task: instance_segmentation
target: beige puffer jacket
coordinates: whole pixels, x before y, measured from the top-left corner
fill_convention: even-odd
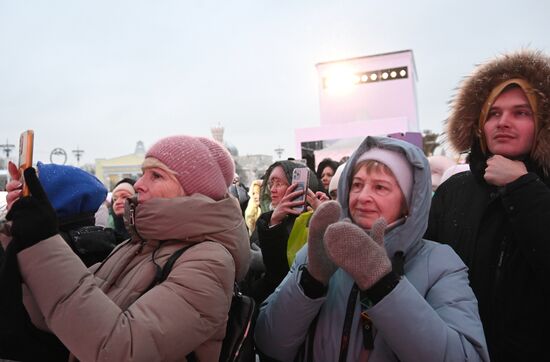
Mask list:
[[[142,240],[135,238],[117,248],[102,265],[87,270],[59,235],[49,238],[19,253],[18,258],[24,282],[33,298],[25,301],[28,310],[36,303],[38,311],[29,310],[35,324],[41,326],[46,325],[80,361],[184,361],[187,354],[194,351],[200,361],[217,361],[220,352],[236,273],[238,279],[243,277],[248,269],[249,249],[247,233],[237,200],[229,197],[216,201],[202,195],[172,199],[154,199],[137,206],[135,213],[135,226]],[[197,242],[176,261],[167,279],[144,294],[145,290],[153,280],[157,263],[161,268],[169,256],[180,248]]]

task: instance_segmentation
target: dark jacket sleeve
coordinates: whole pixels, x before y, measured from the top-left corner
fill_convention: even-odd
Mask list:
[[[257,222],[256,228],[258,231],[258,238],[266,271],[266,278],[276,286],[281,282],[289,271],[289,267],[286,254],[288,238],[290,234],[289,222],[293,224],[294,219],[287,218],[280,224],[269,228],[269,222],[271,218],[272,212],[268,212],[261,215]]]
[[[451,216],[446,213],[461,206],[462,205],[454,205],[457,194],[462,191],[455,186],[457,182],[456,174],[439,186],[432,197],[427,229],[424,235],[424,239],[435,241],[439,242],[439,243],[452,244],[455,238],[449,238],[450,234],[455,234],[454,229],[451,233],[447,230],[449,226],[446,221]],[[454,209],[449,209],[450,206]]]
[[[518,241],[518,246],[538,278],[540,278],[541,285],[547,285],[548,278],[550,275],[550,190],[536,174],[532,173],[528,173],[502,188],[502,201],[515,237]]]
[[[443,200],[444,194],[440,189],[438,193],[437,189],[433,196],[429,213],[428,224],[427,229],[424,235],[424,239],[441,242],[440,238],[438,235],[438,230],[439,220],[444,209],[443,206]]]
[[[23,303],[22,296],[22,281],[17,261],[17,251],[13,242],[8,245],[0,265],[0,358],[21,361],[60,361],[68,359],[68,351],[55,335],[38,329],[32,323]]]
[[[463,172],[453,176],[440,185],[433,196],[428,221],[428,226],[424,235],[425,239],[451,245],[467,264],[469,263],[464,259],[475,245],[477,230],[486,208],[488,197],[488,192],[483,186],[478,184],[470,172]]]

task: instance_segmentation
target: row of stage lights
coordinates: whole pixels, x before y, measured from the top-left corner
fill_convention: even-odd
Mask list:
[[[350,82],[357,85],[358,84],[371,83],[381,81],[394,80],[399,79],[403,79],[408,77],[408,69],[405,65],[405,67],[394,68],[358,73],[354,73],[349,79]],[[337,82],[341,83],[344,79],[331,79],[334,77],[324,77],[323,80],[323,87],[326,89],[331,87],[333,82]]]

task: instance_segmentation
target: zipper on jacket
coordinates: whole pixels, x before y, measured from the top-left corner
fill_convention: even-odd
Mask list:
[[[145,238],[140,235],[137,229],[135,222],[135,214],[137,203],[137,199],[133,200],[134,199],[129,199],[129,209],[128,211],[129,231],[132,239],[136,238],[141,241],[139,248],[136,250],[135,255],[139,255],[142,251],[146,242]]]
[[[495,298],[496,296],[497,288],[500,283],[500,279],[502,275],[502,268],[506,254],[507,246],[508,243],[505,235],[500,245],[499,259],[498,259],[496,271],[495,276]]]
[[[507,262],[508,252],[508,246],[509,242],[507,237],[504,236],[500,244],[500,249],[495,273],[495,277],[493,286],[491,299],[494,306],[498,306],[499,305],[498,301],[502,294],[500,291],[502,290],[501,286],[502,282],[504,268]],[[493,320],[492,324],[494,328],[498,328],[497,320]]]
[[[131,207],[129,211],[129,221],[131,226],[135,226],[135,207]]]
[[[135,252],[135,255],[139,255],[142,251],[146,242],[145,240],[142,240],[139,247]]]
[[[498,332],[499,328],[501,328],[501,324],[499,316],[499,298],[502,298],[501,288],[503,273],[503,269],[507,262],[508,241],[506,236],[504,236],[501,242],[495,274],[495,277],[490,300],[495,309],[489,313],[488,319],[488,324],[485,328],[486,339],[494,339]]]

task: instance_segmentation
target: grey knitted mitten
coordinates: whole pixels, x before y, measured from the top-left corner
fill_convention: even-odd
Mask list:
[[[386,227],[386,223],[384,219],[380,218],[375,223],[372,228],[370,235],[358,226],[352,223],[340,222],[334,224],[328,227],[325,234],[325,240],[327,252],[331,260],[338,266],[345,270],[355,281],[361,290],[367,290],[383,277],[391,271],[392,267],[391,262],[387,256],[384,244],[384,231]]]
[[[337,201],[324,201],[314,212],[309,223],[308,240],[308,262],[307,269],[309,273],[314,278],[325,285],[327,285],[330,278],[337,268],[328,257],[326,253],[323,238],[325,231],[329,225],[339,221],[341,213],[341,208]]]

